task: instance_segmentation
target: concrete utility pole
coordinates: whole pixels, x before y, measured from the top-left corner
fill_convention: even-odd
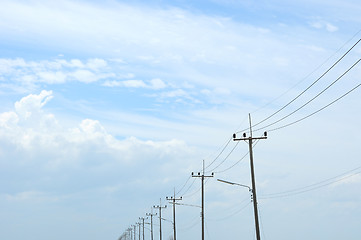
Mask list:
[[[162,240],[162,229],[161,224],[162,220],[161,213],[162,208],[166,208],[167,207],[166,205],[164,206],[161,205],[161,198],[160,201],[160,205],[154,206],[152,207],[154,208],[158,208],[159,210],[160,227],[160,240]]]
[[[139,220],[143,221],[142,222],[142,230],[143,240],[145,240],[144,229],[144,223],[145,219],[146,219],[148,218],[140,217],[139,216]]]
[[[133,234],[132,233],[133,228],[132,230],[132,228],[128,228],[127,230],[129,234],[129,239],[132,239]]]
[[[176,205],[176,201],[178,201],[182,200],[182,197],[181,197],[177,199],[175,196],[175,188],[174,190],[174,196],[169,198],[167,197],[166,196],[166,200],[171,201],[170,203],[173,204],[173,231],[174,235],[173,240],[176,240],[176,219],[175,214],[176,214],[175,210],[176,206],[174,205]]]
[[[240,140],[248,141],[249,146],[250,164],[251,171],[252,185],[252,194],[253,198],[254,214],[255,219],[256,235],[256,240],[260,240],[260,232],[259,227],[258,212],[257,203],[256,190],[255,175],[254,171],[253,154],[253,140],[267,139],[267,132],[264,132],[264,136],[262,137],[253,137],[252,134],[252,130],[251,117],[249,113],[250,134],[250,137],[246,137],[246,133],[243,133],[243,138],[239,138],[239,139],[236,138],[236,134],[233,134],[233,140],[236,141],[242,141]]]
[[[213,171],[212,174],[209,176],[205,176],[204,173],[204,159],[203,161],[202,176],[199,171],[198,174],[199,175],[194,175],[194,172],[192,172],[192,177],[200,177],[201,179],[201,196],[202,200],[201,211],[202,229],[202,240],[204,240],[204,178],[209,177],[213,177],[214,175]]]
[[[158,215],[155,213],[154,215],[151,210],[151,213],[146,213],[146,216],[150,216],[151,223],[150,221],[151,227],[150,231],[151,233],[151,240],[153,240],[153,219],[152,221],[153,217],[154,216]]]
[[[140,227],[141,223],[136,223],[138,226],[138,228],[139,240],[141,240],[140,231],[141,233]]]
[[[132,225],[134,229],[133,240],[136,240],[136,225]]]

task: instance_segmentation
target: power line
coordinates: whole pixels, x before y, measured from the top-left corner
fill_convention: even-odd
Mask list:
[[[334,177],[329,178],[316,183],[312,184],[302,187],[290,190],[274,193],[267,194],[263,194],[261,197],[262,199],[275,198],[286,197],[299,194],[317,189],[323,187],[330,185],[334,183],[338,182],[356,175],[360,173],[361,171],[359,171],[350,175],[347,175],[357,170],[361,169],[361,166],[358,167],[353,169],[345,172]]]
[[[191,178],[191,177],[190,175],[184,184],[176,194],[177,195],[182,191],[188,182]]]
[[[194,184],[196,179],[193,179],[193,181],[189,187],[188,186],[187,190],[185,190],[183,194],[180,195],[182,195],[186,194]]]
[[[225,217],[220,218],[216,219],[208,219],[207,217],[208,220],[213,221],[223,221],[228,219],[238,214],[248,207],[252,202],[253,201],[249,201],[246,205],[242,206],[240,209]]]
[[[205,169],[209,168],[220,156],[224,151],[232,140],[232,137],[229,138],[229,139],[218,155],[214,159],[211,163],[204,168]]]
[[[183,195],[183,197],[190,197],[194,195],[200,191],[201,189],[201,187],[200,187],[198,188],[197,189],[197,190],[187,195]],[[209,179],[206,179],[204,183],[204,185],[206,185]],[[194,181],[195,183],[195,178]]]
[[[295,124],[308,118],[314,115],[330,106],[337,102],[355,90],[359,87],[361,86],[361,84],[359,84],[353,88],[338,98],[331,102],[325,106],[314,112],[302,118],[295,121],[279,127],[269,130],[267,131],[269,132],[278,130]]]
[[[248,157],[249,151],[247,151],[247,153],[240,158],[242,159],[240,159],[235,163],[229,167],[223,170],[214,172],[216,174],[225,172],[231,169],[237,165],[244,160],[247,155]],[[260,140],[256,140],[253,146],[253,148],[255,148],[259,141]]]
[[[361,29],[360,29],[349,39],[339,48],[330,56],[317,67],[312,71],[308,74],[302,79],[290,88],[280,95],[267,103],[261,107],[257,109],[250,113],[254,113],[257,112],[262,109],[274,102],[285,95],[297,86],[303,82],[309,77],[323,66],[333,57],[350,42],[361,32]]]
[[[308,101],[304,104],[295,110],[285,116],[274,122],[263,127],[259,128],[253,131],[259,131],[275,124],[287,118],[295,113],[310,103],[317,98],[332,86],[348,73],[351,69],[357,65],[361,60],[360,58],[358,61],[357,61],[348,69],[335,80],[324,89],[315,96]]]
[[[321,79],[333,68],[352,50],[361,40],[360,38],[351,48],[338,59],[335,63],[318,78],[310,85],[304,90],[294,98],[285,105],[275,112],[269,116],[257,123],[251,126],[253,127],[257,126],[262,123],[266,121],[287,107],[301,96],[313,86]],[[237,132],[237,133],[242,132],[249,130],[249,128],[247,128],[245,129]]]
[[[233,152],[238,145],[239,143],[238,141],[228,154],[223,160],[223,161],[219,163],[216,167],[209,171],[210,172],[212,172],[223,164]]]

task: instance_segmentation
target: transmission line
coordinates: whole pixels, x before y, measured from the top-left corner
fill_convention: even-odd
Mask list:
[[[349,50],[345,53],[329,68],[318,78],[310,85],[304,90],[289,102],[278,110],[269,116],[257,123],[251,126],[253,127],[257,126],[262,123],[266,121],[281,111],[287,107],[301,96],[312,87],[321,79],[332,69],[351,51],[361,40],[360,38]],[[237,133],[246,131],[250,128],[246,128],[246,129],[237,132]]]
[[[225,150],[229,144],[232,140],[232,137],[230,137],[228,141],[227,141],[225,145],[217,156],[213,159],[211,163],[204,168],[205,169],[209,168],[220,156]]]
[[[287,118],[295,113],[301,109],[306,106],[310,103],[317,98],[326,91],[343,77],[353,68],[361,61],[361,59],[360,59],[357,61],[348,69],[335,80],[324,89],[315,96],[308,101],[304,104],[295,110],[283,117],[278,120],[263,127],[259,128],[253,131],[259,131],[263,129],[267,128],[274,125],[283,120]]]
[[[357,170],[361,169],[361,166],[358,167],[338,175],[319,182],[302,187],[290,190],[279,192],[278,193],[264,194],[260,197],[263,199],[277,198],[286,197],[303,193],[321,188],[332,184],[343,180],[354,176],[360,173],[361,173],[361,171],[356,172],[352,174],[349,174]]]
[[[323,66],[333,57],[350,42],[361,32],[361,29],[360,29],[349,39],[339,48],[330,56],[317,67],[311,72],[304,77],[298,82],[290,88],[280,95],[267,103],[261,107],[260,107],[252,112],[253,113],[257,112],[262,109],[274,102],[285,95],[301,83],[303,82],[309,77]]]
[[[207,172],[212,172],[223,164],[233,152],[238,145],[239,143],[238,141],[228,154],[222,161],[223,162],[221,162],[215,167],[211,170]]]
[[[274,131],[290,126],[306,119],[314,115],[323,110],[332,105],[346,96],[355,90],[359,87],[361,86],[361,84],[359,84],[353,88],[338,98],[331,102],[325,106],[314,112],[302,118],[295,121],[279,127],[269,130],[267,131],[269,132]]]

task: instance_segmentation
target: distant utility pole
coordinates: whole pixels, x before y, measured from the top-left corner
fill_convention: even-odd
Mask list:
[[[251,169],[252,187],[253,204],[254,208],[255,225],[256,229],[256,236],[257,240],[260,240],[260,232],[259,227],[258,212],[257,203],[256,190],[255,175],[254,171],[253,154],[253,140],[267,139],[267,132],[264,132],[264,136],[262,137],[254,137],[252,136],[252,132],[251,115],[249,114],[250,133],[250,137],[246,137],[246,133],[243,133],[243,138],[239,138],[239,139],[236,138],[236,134],[233,134],[233,140],[236,141],[242,141],[240,140],[248,141],[249,146],[250,164]]]
[[[145,240],[144,229],[144,223],[145,219],[148,219],[143,217],[142,217],[138,217],[140,218],[138,219],[142,221],[141,225],[142,223],[142,230],[143,240]]]
[[[203,159],[202,176],[199,171],[198,174],[199,175],[194,175],[194,172],[192,172],[192,177],[200,177],[201,179],[201,196],[202,200],[201,211],[202,229],[202,240],[204,240],[204,178],[209,177],[213,177],[214,175],[213,171],[212,174],[209,176],[205,176],[204,173],[204,161]]]
[[[133,240],[136,240],[136,225],[132,225],[134,229]]]
[[[174,205],[176,205],[176,201],[178,201],[182,200],[182,197],[181,197],[177,199],[175,196],[175,188],[174,190],[174,196],[169,198],[167,196],[166,199],[167,200],[172,202],[169,203],[173,204],[173,225],[174,239],[172,240],[176,240],[176,219],[175,214],[176,214],[175,210],[176,206]]]
[[[160,227],[160,240],[162,240],[162,229],[161,225],[162,219],[161,214],[162,208],[166,208],[167,207],[166,205],[162,206],[161,203],[161,198],[160,201],[160,205],[154,206],[152,207],[154,208],[158,208],[159,210]]]
[[[153,240],[153,219],[152,221],[153,217],[154,216],[158,215],[155,213],[154,215],[151,210],[151,213],[146,213],[146,216],[150,216],[150,219],[151,223],[150,221],[151,227],[150,231],[151,229],[151,240]]]
[[[138,228],[139,240],[141,239],[140,232],[141,232],[140,227],[141,223],[136,223],[138,226]]]
[[[133,229],[132,228],[128,228],[127,230],[129,234],[129,237],[131,240],[133,235],[132,232]]]

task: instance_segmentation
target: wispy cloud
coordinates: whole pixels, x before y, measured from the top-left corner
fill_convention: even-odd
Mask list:
[[[336,26],[328,22],[320,20],[312,22],[311,21],[310,25],[315,28],[318,29],[324,29],[328,31],[329,32],[335,32],[339,30],[340,29]]]
[[[7,81],[17,82],[23,85],[44,83],[49,84],[62,84],[71,81],[77,81],[87,83],[95,82],[101,79],[111,77],[114,75],[106,70],[107,62],[102,59],[88,59],[85,63],[78,59],[74,59],[67,61],[62,59],[38,61],[27,61],[21,58],[15,59],[0,59],[0,75],[7,79]]]
[[[152,79],[152,80],[145,82],[142,80],[127,80],[119,81],[115,80],[111,81],[110,80],[106,81],[102,84],[103,86],[112,87],[118,87],[137,88],[145,88],[157,90],[162,89],[167,87],[167,85],[160,79]]]

